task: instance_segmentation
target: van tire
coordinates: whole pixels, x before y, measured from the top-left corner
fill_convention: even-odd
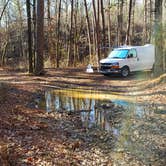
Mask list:
[[[122,77],[126,77],[129,76],[130,72],[129,67],[126,66],[122,68],[121,71],[121,75]]]

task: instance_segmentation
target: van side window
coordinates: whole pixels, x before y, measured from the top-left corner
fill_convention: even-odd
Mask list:
[[[128,54],[128,58],[136,58],[137,56],[136,50],[135,49],[131,49]]]

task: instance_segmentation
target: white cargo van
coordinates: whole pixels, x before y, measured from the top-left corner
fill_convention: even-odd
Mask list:
[[[100,62],[100,73],[107,74],[116,73],[120,73],[123,77],[127,77],[130,73],[130,72],[146,70],[152,70],[155,60],[155,50],[154,45],[150,44],[146,44],[148,45],[140,46],[125,46],[117,48],[116,48],[110,53],[106,59],[102,59]]]

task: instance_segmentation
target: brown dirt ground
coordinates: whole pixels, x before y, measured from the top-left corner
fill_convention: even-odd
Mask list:
[[[27,73],[19,71],[12,71],[0,68],[0,81],[6,84],[1,93],[0,104],[0,165],[6,166],[10,165],[79,165],[84,160],[83,156],[79,155],[75,149],[84,150],[87,145],[85,142],[81,142],[76,140],[67,142],[66,139],[71,133],[63,130],[58,126],[52,126],[53,123],[57,122],[57,125],[60,124],[60,118],[50,117],[52,116],[43,114],[43,110],[27,107],[28,104],[32,99],[36,93],[42,93],[45,88],[76,88],[81,87],[84,89],[100,90],[106,92],[117,92],[118,94],[136,98],[138,102],[151,102],[159,104],[166,104],[166,74],[154,79],[151,76],[150,72],[133,74],[127,78],[122,78],[119,76],[104,76],[97,72],[92,73],[90,74],[85,72],[84,68],[78,69],[69,68],[63,69],[46,69],[46,74],[40,77],[36,76],[29,76]],[[79,128],[79,119],[76,118],[75,121],[77,130]],[[105,161],[105,165],[111,165],[111,159]],[[70,120],[71,117],[64,116],[67,120]],[[90,159],[86,159],[90,162]]]

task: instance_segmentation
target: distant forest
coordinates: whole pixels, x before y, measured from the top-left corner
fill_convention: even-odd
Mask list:
[[[155,70],[157,74],[165,72],[166,68],[166,0],[0,0],[0,66],[8,66],[14,69],[25,69],[37,75],[43,74],[44,68],[52,67],[57,68],[69,67],[84,66],[90,63],[95,66],[99,66],[99,60],[104,57],[115,47],[122,45],[143,45],[149,43],[153,43],[156,48],[156,59]]]

